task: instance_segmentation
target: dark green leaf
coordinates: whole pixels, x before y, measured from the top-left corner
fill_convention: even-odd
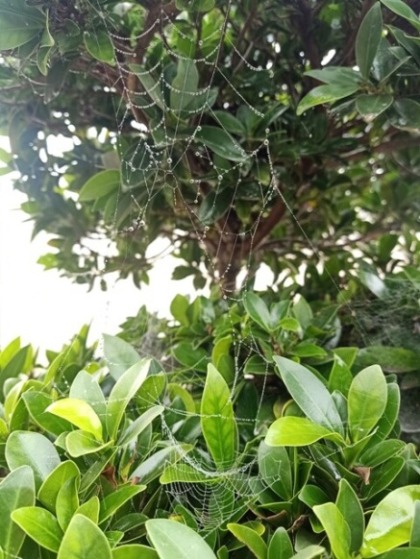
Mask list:
[[[372,121],[374,119],[391,106],[393,99],[392,95],[386,94],[378,95],[374,95],[365,94],[359,95],[356,99],[356,107],[361,116],[368,122]]]
[[[119,189],[121,180],[119,171],[114,169],[108,169],[100,172],[92,176],[83,186],[79,194],[79,201],[93,201],[103,197]]]
[[[207,226],[212,224],[224,216],[229,209],[233,200],[234,196],[233,192],[229,189],[226,188],[210,192],[201,203],[198,214],[198,218],[201,224]],[[195,273],[194,268],[191,272]]]
[[[358,90],[358,83],[339,84],[335,84],[318,86],[310,91],[300,102],[297,108],[297,115],[299,116],[312,107],[323,104],[328,104],[344,98],[350,96]]]
[[[349,547],[351,552],[357,553],[362,544],[365,525],[363,510],[361,503],[354,490],[347,480],[343,478],[339,483],[339,490],[336,502],[337,507],[346,520],[350,530],[350,545]]]
[[[364,78],[368,78],[370,73],[371,68],[382,37],[382,29],[383,25],[381,7],[377,1],[366,14],[360,26],[357,34],[355,47],[356,61],[361,73]]]
[[[202,143],[215,153],[225,159],[233,161],[241,162],[246,159],[246,154],[244,150],[226,131],[221,128],[210,126],[201,126],[197,131],[195,135],[195,140]]]
[[[382,4],[395,13],[408,21],[415,27],[420,31],[420,21],[418,16],[412,9],[408,4],[400,0],[381,0]]]
[[[109,34],[106,29],[95,29],[95,31],[85,31],[83,37],[85,46],[90,55],[99,61],[114,65],[115,63],[114,47]]]

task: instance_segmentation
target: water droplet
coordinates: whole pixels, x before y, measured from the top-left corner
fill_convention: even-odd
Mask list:
[[[172,163],[172,158],[168,157],[167,159],[167,163],[170,164]]]
[[[143,227],[145,226],[145,222],[144,220],[140,220],[138,225],[140,226],[138,227]]]
[[[266,134],[269,134],[270,133],[270,129],[268,128],[266,128],[265,131]]]
[[[269,145],[269,140],[267,139],[265,139],[263,143],[265,144],[263,145]]]
[[[201,129],[203,128],[199,125],[200,126],[197,126],[196,130],[199,131],[203,130]]]
[[[222,175],[218,175],[218,179],[220,182],[223,178],[223,176]]]
[[[203,45],[203,41],[201,40],[199,40],[198,43],[199,46],[202,46]]]

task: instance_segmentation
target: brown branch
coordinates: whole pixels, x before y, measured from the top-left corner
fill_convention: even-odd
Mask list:
[[[259,220],[254,234],[251,239],[249,239],[243,244],[242,248],[243,252],[248,252],[257,249],[265,238],[274,228],[280,221],[284,215],[287,209],[282,197],[279,197],[267,216]]]

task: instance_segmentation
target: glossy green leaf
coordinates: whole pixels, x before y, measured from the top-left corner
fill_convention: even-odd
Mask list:
[[[97,381],[92,375],[82,369],[77,375],[72,383],[70,388],[69,397],[82,400],[89,404],[101,421],[102,425],[105,425],[106,411],[106,404],[104,395]]]
[[[312,421],[330,430],[343,434],[343,428],[341,419],[331,395],[323,384],[316,376],[303,366],[295,362],[283,357],[275,356],[274,360],[281,377],[292,397],[308,418]]]
[[[363,77],[368,79],[370,72],[382,36],[382,31],[383,25],[381,7],[379,2],[376,2],[370,9],[365,16],[360,26],[356,37],[355,52],[357,64]]]
[[[170,105],[172,110],[178,112],[186,108],[193,99],[197,91],[199,76],[194,60],[187,58],[178,58],[177,73],[171,85],[170,98]]]
[[[112,551],[107,539],[103,532],[89,519],[82,515],[76,514],[72,519],[64,535],[58,552],[57,559],[91,559],[95,558],[108,559],[112,559]]]
[[[328,439],[334,441],[336,444],[343,445],[344,441],[340,434],[332,431],[305,418],[291,416],[288,416],[277,419],[269,428],[265,439],[266,445],[277,446],[291,446],[296,447],[310,445],[322,439]]]
[[[203,393],[201,405],[201,427],[209,451],[218,469],[221,470],[230,468],[234,463],[236,459],[238,436],[236,421],[234,416],[233,405],[229,388],[225,380],[213,365],[209,364],[206,381]]]
[[[299,117],[302,114],[310,108],[318,105],[331,103],[349,96],[356,92],[359,87],[357,83],[338,84],[325,85],[319,86],[313,89],[300,101],[296,112]]]
[[[30,390],[24,393],[22,397],[24,401],[32,420],[42,429],[57,436],[62,433],[72,429],[71,424],[67,421],[57,416],[45,412],[50,404],[52,404],[53,400],[51,396],[43,392],[38,392]]]
[[[80,476],[80,472],[76,464],[72,461],[64,461],[57,466],[49,475],[42,484],[38,492],[37,498],[46,508],[52,512],[56,512],[56,502],[58,494],[63,485],[69,480],[73,478],[77,478]]]
[[[57,520],[52,513],[47,510],[40,507],[32,506],[28,506],[13,511],[11,516],[14,522],[31,538],[41,546],[54,552],[58,551],[63,535],[62,531]]]
[[[361,503],[354,490],[348,481],[344,478],[339,481],[339,489],[336,502],[337,507],[348,524],[350,531],[350,543],[349,548],[351,552],[356,552],[361,548],[365,526],[363,509]]]
[[[109,448],[115,443],[112,439],[106,443],[99,441],[89,432],[81,430],[69,432],[65,440],[66,449],[70,455],[75,458],[86,455],[102,451]]]
[[[157,519],[153,520],[148,520],[145,525],[149,538],[156,549],[160,559],[190,559],[193,557],[203,559],[216,559],[216,557],[206,541],[190,528],[183,524],[174,521],[163,519]]]
[[[137,439],[141,432],[157,417],[162,414],[165,408],[162,406],[157,405],[150,408],[139,417],[134,420],[125,430],[122,434],[118,442],[118,446],[124,446]]]
[[[350,68],[335,66],[328,66],[321,69],[316,69],[305,72],[305,75],[309,76],[327,84],[346,85],[358,85],[361,81],[361,77],[360,73]]]
[[[251,528],[245,525],[241,524],[229,523],[227,526],[228,530],[241,542],[248,548],[257,559],[266,559],[267,553],[267,545],[259,534]]]
[[[258,447],[258,461],[259,473],[266,484],[271,489],[284,500],[287,501],[292,498],[293,491],[292,470],[287,450],[281,446],[276,447],[268,446],[263,440]]]
[[[325,548],[317,545],[309,545],[309,546],[303,549],[294,555],[293,555],[292,559],[314,559],[324,554],[325,550]]]
[[[79,194],[79,201],[93,201],[103,197],[119,189],[120,185],[120,171],[113,169],[108,169],[100,172],[92,176],[83,186]]]
[[[387,489],[393,481],[403,469],[405,462],[404,458],[398,456],[389,459],[388,461],[373,469],[370,475],[369,483],[361,487],[361,494],[363,498],[367,500]]]
[[[310,484],[306,484],[300,492],[298,496],[299,500],[306,504],[308,507],[312,508],[316,505],[323,504],[330,501],[327,495],[320,487]]]
[[[348,391],[353,380],[353,376],[349,367],[340,356],[334,354],[334,363],[329,376],[328,381],[328,387],[331,393],[337,390],[347,397]]]
[[[17,557],[25,536],[24,531],[12,521],[11,516],[13,511],[21,507],[32,506],[35,504],[35,488],[34,475],[32,469],[27,466],[22,466],[8,474],[0,483],[0,515],[1,519],[0,540],[0,547],[4,552],[6,556]]]
[[[339,508],[333,503],[327,503],[315,506],[313,510],[316,516],[317,516],[326,532],[332,550],[336,559],[351,559],[350,547],[351,539],[350,528]]]
[[[97,525],[99,518],[100,502],[98,496],[93,496],[87,501],[79,506],[75,513],[75,514],[79,514],[85,516],[91,520]]]
[[[389,439],[387,440],[381,441],[375,444],[369,444],[366,450],[361,455],[359,459],[360,463],[366,466],[374,468],[391,458],[397,456],[402,452],[406,445],[403,440]]]
[[[182,459],[185,455],[188,452],[193,448],[191,445],[183,444],[166,447],[157,451],[141,463],[130,475],[130,479],[137,479],[137,478],[146,484],[154,479],[159,477],[168,465],[175,463]]]
[[[380,554],[407,543],[410,539],[415,510],[415,502],[420,500],[420,485],[412,485],[395,489],[384,498],[376,507],[371,516],[364,535],[363,545],[361,549],[362,557],[367,558],[373,557]]]
[[[112,552],[112,559],[159,559],[157,552],[152,548],[143,545],[137,544],[126,544],[113,549]]]
[[[264,301],[257,295],[251,291],[249,291],[244,295],[243,301],[245,308],[247,312],[253,320],[267,332],[273,332],[275,325],[273,325],[270,313],[268,308]]]
[[[387,385],[384,374],[379,366],[374,365],[359,372],[354,379],[350,387],[348,395],[348,418],[350,431],[353,441],[358,441],[367,436],[377,424],[386,409],[387,395]]]
[[[232,161],[243,162],[246,158],[246,154],[244,150],[224,129],[213,126],[209,126],[205,125],[200,127],[195,134],[195,141],[200,142],[209,148],[215,153],[225,159]]]
[[[124,504],[138,494],[146,489],[146,485],[126,485],[114,490],[103,499],[100,504],[99,522],[101,523],[109,518]]]
[[[39,11],[29,7],[22,0],[18,0],[11,5],[0,5],[0,27],[2,31],[0,37],[0,51],[10,50],[25,44],[32,40],[38,36],[40,37],[46,24],[45,19]]]
[[[270,540],[268,548],[267,559],[290,559],[293,555],[293,549],[291,541],[286,529],[284,527],[280,527],[276,529],[276,530]]]
[[[139,361],[128,369],[117,381],[111,392],[108,400],[107,413],[107,421],[108,435],[113,439],[115,438],[125,410],[128,404],[134,397],[146,378],[149,371],[151,361],[144,359]]]
[[[97,440],[102,440],[102,424],[98,416],[89,404],[83,400],[74,398],[65,398],[56,401],[47,408],[48,412],[63,418],[79,428],[80,429],[92,434]]]
[[[115,55],[112,41],[108,32],[104,29],[95,29],[95,31],[85,31],[83,37],[85,46],[90,55],[97,60],[113,65],[115,64]]]
[[[201,204],[199,209],[198,218],[201,224],[208,226],[214,223],[222,217],[223,217],[230,207],[233,199],[233,192],[227,188],[226,189],[210,192],[204,199]],[[183,279],[179,277],[175,279]]]
[[[381,0],[382,4],[384,4],[387,8],[408,21],[415,27],[420,31],[420,20],[418,16],[414,11],[407,3],[400,0]]]
[[[386,94],[375,95],[369,94],[359,95],[356,99],[356,108],[360,115],[368,122],[373,120],[391,106],[393,99],[392,95]]]
[[[57,495],[56,504],[56,514],[58,522],[62,530],[65,531],[69,524],[71,519],[75,513],[79,506],[79,500],[78,491],[80,484],[80,480],[78,476],[76,476],[64,482]]]
[[[60,464],[60,458],[53,444],[44,436],[39,433],[24,431],[15,431],[10,434],[6,444],[6,460],[10,470],[15,470],[21,466],[30,466],[34,472],[35,480],[35,484],[38,489],[51,472]]]

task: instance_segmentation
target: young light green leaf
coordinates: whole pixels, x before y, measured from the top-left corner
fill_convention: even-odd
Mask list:
[[[104,395],[96,379],[90,374],[84,370],[81,370],[77,375],[73,381],[70,388],[69,397],[78,399],[87,402],[95,412],[100,419],[102,424],[104,424],[106,415],[106,404]]]
[[[72,519],[64,535],[58,552],[57,559],[90,559],[94,558],[108,559],[112,559],[112,554],[110,545],[104,533],[88,518],[77,513]]]
[[[324,85],[316,87],[310,91],[307,95],[305,95],[299,103],[296,113],[299,116],[312,107],[323,104],[329,104],[354,94],[359,88],[358,84],[349,82],[349,83],[339,85],[335,84]]]
[[[30,466],[34,472],[35,480],[35,484],[38,489],[51,472],[61,463],[60,458],[53,444],[44,436],[39,433],[26,431],[18,431],[11,432],[6,444],[6,459],[9,469],[13,471],[22,466]]]
[[[109,518],[124,504],[138,494],[146,489],[146,485],[127,485],[118,488],[109,494],[100,502],[99,523],[103,522]]]
[[[226,382],[222,376],[213,365],[209,364],[208,369],[205,387],[203,393],[201,407],[201,425],[203,434],[209,451],[218,469],[221,470],[230,468],[235,462],[236,456],[238,437],[237,427],[233,409],[233,405],[229,388]]]
[[[69,480],[73,478],[80,478],[80,471],[76,464],[72,461],[64,461],[57,466],[49,475],[42,484],[38,492],[37,499],[49,510],[54,513],[56,510],[56,502],[58,493],[64,484]]]
[[[375,432],[371,440],[370,447],[387,437],[394,427],[398,419],[400,404],[400,393],[399,386],[395,382],[387,384],[387,398],[386,407],[383,414],[376,427]]]
[[[134,397],[146,378],[149,371],[151,361],[147,359],[142,359],[132,366],[118,379],[109,396],[107,410],[107,422],[108,434],[110,438],[115,439],[117,434],[118,429],[125,410],[130,400]]]
[[[230,523],[227,526],[228,530],[242,543],[248,548],[257,559],[266,559],[267,553],[267,546],[263,539],[256,531],[249,527],[242,524]]]
[[[284,527],[280,527],[276,529],[276,530],[272,537],[271,537],[268,549],[267,559],[290,559],[293,555],[293,547],[289,536],[286,529]]]
[[[98,523],[99,517],[100,503],[99,498],[95,495],[87,501],[79,506],[75,513],[75,514],[79,514],[85,516],[91,520],[96,524]]]
[[[58,522],[62,530],[65,531],[69,524],[71,519],[75,513],[79,506],[79,500],[78,491],[80,484],[80,479],[78,476],[70,479],[64,482],[57,495],[56,506],[56,514]]]
[[[31,391],[23,392],[22,397],[24,401],[32,420],[42,429],[57,436],[64,432],[72,430],[71,424],[67,421],[57,416],[47,413],[46,414],[47,407],[53,403],[53,398],[48,394],[44,392]]]
[[[48,407],[46,411],[65,419],[80,429],[92,434],[97,440],[102,441],[102,424],[98,416],[89,404],[83,400],[75,398],[65,398],[56,401]]]
[[[350,546],[351,537],[349,526],[339,508],[333,503],[327,503],[320,505],[313,506],[313,511],[320,521],[327,534],[331,549],[337,559],[351,559]]]
[[[420,548],[420,500],[415,502],[414,508],[414,512],[412,528],[410,538],[410,547],[416,547]]]
[[[374,365],[359,372],[353,380],[348,393],[348,418],[350,431],[353,441],[359,441],[371,432],[371,430],[375,427],[385,411],[387,400],[387,385],[384,374],[379,366]]]
[[[340,445],[345,445],[344,441],[341,435],[313,422],[306,418],[288,416],[277,419],[269,428],[265,439],[266,445],[277,446],[290,446],[297,447],[310,445],[322,439],[328,439]]]
[[[387,495],[376,507],[371,516],[364,535],[363,545],[361,549],[361,555],[365,558],[370,558],[405,544],[410,540],[415,511],[415,502],[420,500],[420,485],[411,485],[397,488]]]
[[[356,37],[355,52],[357,64],[363,77],[368,78],[377,51],[381,40],[383,24],[382,17],[381,7],[379,2],[376,2],[370,9],[365,16],[360,26]]]
[[[361,503],[354,490],[346,479],[342,478],[339,483],[339,489],[336,502],[337,507],[344,518],[345,518],[350,529],[350,551],[355,553],[361,548],[365,526],[363,510]]]
[[[79,201],[93,201],[105,196],[115,191],[117,191],[120,186],[120,173],[118,170],[110,169],[108,170],[101,171],[89,178],[80,191],[79,196]]]
[[[281,377],[289,392],[295,401],[309,419],[331,431],[343,434],[343,427],[341,419],[333,399],[325,386],[316,376],[303,366],[295,362],[283,357],[275,356],[274,360]]]
[[[1,520],[0,539],[0,549],[2,549],[7,557],[18,557],[21,546],[25,537],[24,531],[16,524],[12,521],[11,516],[12,512],[20,507],[33,506],[35,503],[35,484],[33,470],[28,466],[21,466],[10,473],[0,482],[0,516]]]
[[[206,559],[217,559],[212,550],[203,538],[186,525],[171,520],[161,519],[148,520],[145,524],[148,536],[153,545],[156,549],[160,559],[189,559],[193,558]]]
[[[71,457],[75,458],[102,451],[109,448],[115,443],[112,439],[106,443],[100,441],[92,434],[86,431],[80,430],[76,430],[67,434],[65,441],[66,448]]]
[[[309,545],[309,546],[303,549],[294,555],[293,555],[292,559],[314,559],[318,557],[319,557],[325,553],[325,548],[321,546],[315,545]]]
[[[112,555],[113,559],[159,559],[158,555],[154,549],[140,544],[128,544],[117,547],[112,550]]]
[[[31,538],[41,546],[54,552],[58,552],[59,547],[64,533],[61,529],[57,520],[52,513],[47,510],[40,507],[32,506],[28,506],[13,511],[11,516],[13,521]]]

